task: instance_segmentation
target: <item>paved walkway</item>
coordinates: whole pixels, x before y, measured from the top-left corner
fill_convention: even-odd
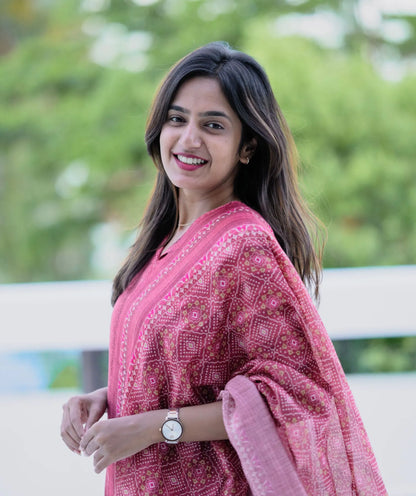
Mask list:
[[[0,451],[0,496],[7,496],[104,496],[104,474],[97,475],[92,471],[92,459],[75,455],[65,447],[60,438],[59,431],[61,416],[61,406],[68,397],[68,393],[37,393],[18,396],[0,396],[0,409],[1,413],[0,436],[2,447]]]
[[[416,496],[416,457],[415,453],[416,439],[416,373],[403,374],[350,375],[348,379],[376,455],[383,478],[390,496]]]
[[[0,410],[1,414],[0,435],[2,446],[0,453],[0,496],[72,496],[77,495],[104,496],[104,474],[96,475],[92,469],[92,460],[77,456],[67,450],[60,439],[59,432],[62,405],[70,392],[28,394],[19,396],[7,395],[0,396]],[[416,444],[416,374],[392,375],[349,376],[349,380],[379,462],[390,496],[416,496],[415,448]]]

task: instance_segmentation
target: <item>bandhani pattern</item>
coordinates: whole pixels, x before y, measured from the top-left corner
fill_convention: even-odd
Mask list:
[[[171,495],[226,496],[284,494],[377,496],[386,494],[368,439],[334,349],[308,293],[292,265],[276,241],[271,229],[258,214],[240,202],[232,202],[201,216],[164,257],[158,252],[140,275],[136,276],[114,306],[111,330],[108,401],[110,418],[152,410],[203,404],[223,398],[224,421],[230,440],[198,443],[157,444],[111,466],[107,471],[106,496]]]

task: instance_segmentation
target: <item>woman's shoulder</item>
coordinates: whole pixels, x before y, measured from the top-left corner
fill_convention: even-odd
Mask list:
[[[263,217],[255,210],[240,201],[233,201],[211,212],[210,218],[206,224],[206,228],[210,229],[213,236],[209,236],[214,243],[214,238],[220,242],[225,243],[232,241],[235,243],[239,240],[251,240],[253,243],[257,241],[262,244],[265,242],[273,245],[277,242],[272,229]]]
[[[212,214],[211,218],[209,222],[215,225],[218,225],[224,228],[224,230],[234,229],[240,227],[242,228],[252,226],[250,227],[255,227],[259,230],[269,232],[267,233],[272,233],[272,229],[263,217],[254,209],[239,201],[233,201],[218,208],[211,212]]]
[[[248,250],[261,250],[268,253],[271,258],[279,258],[282,251],[272,229],[266,221],[258,212],[241,202],[233,201],[206,213],[194,223],[188,239],[183,248],[186,257],[190,256],[194,259],[208,261],[214,266],[223,263],[234,263],[242,253]]]

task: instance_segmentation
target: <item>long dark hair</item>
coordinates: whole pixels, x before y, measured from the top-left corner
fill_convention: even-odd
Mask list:
[[[145,135],[147,149],[158,170],[155,188],[141,223],[139,234],[125,262],[114,279],[112,300],[113,305],[132,279],[148,262],[164,239],[174,234],[178,220],[178,191],[168,178],[162,165],[159,140],[162,128],[166,121],[169,107],[179,88],[185,81],[198,76],[216,78],[229,103],[242,122],[242,134],[240,147],[254,139],[258,143],[249,165],[239,167],[234,184],[234,194],[242,202],[259,212],[271,226],[278,241],[305,283],[318,293],[321,269],[321,252],[316,250],[315,245],[318,222],[307,207],[300,194],[297,183],[297,155],[292,136],[275,98],[267,76],[261,66],[251,56],[232,49],[225,43],[214,42],[193,51],[173,66],[162,83],[154,100],[148,120]]]

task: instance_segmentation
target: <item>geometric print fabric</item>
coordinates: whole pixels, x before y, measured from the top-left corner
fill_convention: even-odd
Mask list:
[[[110,417],[133,414],[151,410],[202,404],[218,400],[230,380],[237,376],[248,377],[255,385],[264,400],[308,494],[386,494],[364,429],[333,347],[306,290],[293,267],[277,243],[270,228],[258,214],[239,202],[232,202],[200,217],[162,258],[159,250],[145,269],[135,277],[115,305],[111,331],[108,399]],[[110,467],[107,472],[106,495],[245,495],[251,493],[238,452],[227,440],[201,443],[157,444]],[[348,480],[346,493],[340,489]],[[371,487],[373,492],[365,492],[364,487]],[[343,467],[344,477],[337,467]]]

